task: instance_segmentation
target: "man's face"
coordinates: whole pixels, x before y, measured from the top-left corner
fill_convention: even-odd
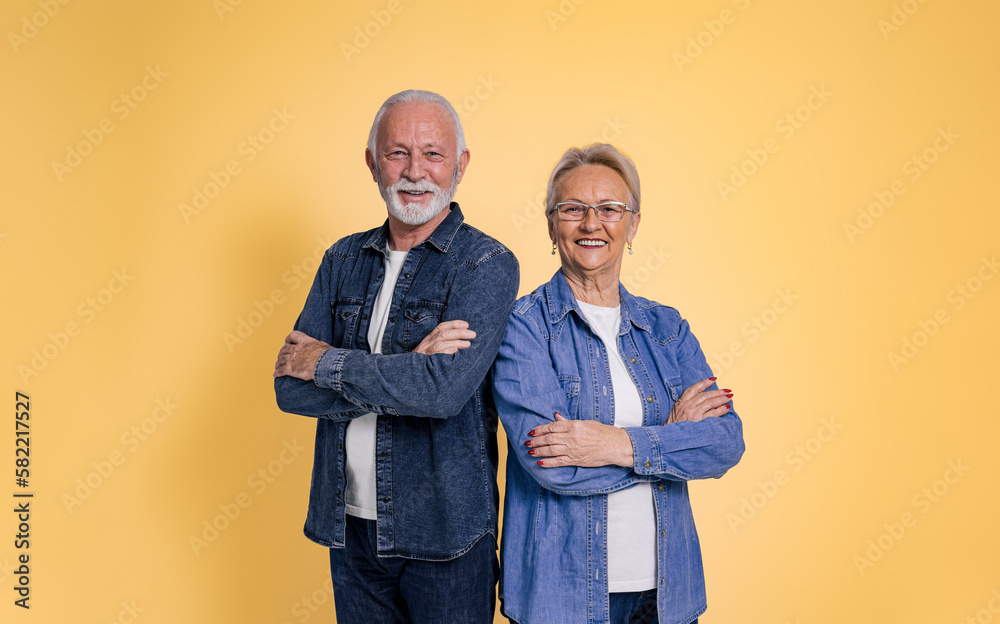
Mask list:
[[[438,104],[423,102],[407,102],[391,108],[381,120],[375,154],[366,151],[366,161],[392,216],[409,225],[418,225],[428,222],[448,206],[468,164],[469,152],[457,153],[457,139],[453,120],[450,114]]]

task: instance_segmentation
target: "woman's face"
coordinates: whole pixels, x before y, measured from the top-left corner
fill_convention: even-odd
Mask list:
[[[637,232],[640,215],[627,211],[619,222],[604,222],[599,220],[595,210],[589,210],[582,221],[563,221],[556,212],[551,215],[548,222],[550,238],[558,247],[564,270],[584,277],[592,277],[605,272],[612,273],[616,282],[620,275],[621,260],[626,243],[632,240]],[[614,170],[602,165],[583,165],[573,169],[559,180],[556,187],[557,202],[575,201],[590,205],[595,205],[609,201],[628,203],[628,189],[623,179]]]

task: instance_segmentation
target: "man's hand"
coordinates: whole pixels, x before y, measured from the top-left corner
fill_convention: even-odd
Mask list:
[[[468,328],[469,324],[463,320],[443,321],[431,331],[412,352],[428,355],[441,353],[452,354],[471,345],[470,341],[476,337],[476,333]]]
[[[331,345],[315,339],[300,331],[292,331],[286,338],[283,346],[279,352],[276,363],[273,377],[290,376],[305,380],[313,380],[317,362],[320,357]]]
[[[716,417],[724,415],[731,407],[728,403],[733,395],[730,389],[722,389],[711,391],[705,391],[716,380],[712,377],[698,382],[687,388],[673,405],[666,424],[682,421],[689,421],[698,422],[707,417]]]
[[[633,464],[634,451],[630,437],[624,429],[590,420],[568,420],[557,412],[555,416],[555,422],[542,425],[529,432],[531,437],[525,444],[531,457],[544,458],[536,463],[543,467],[571,466],[598,467],[609,465],[629,466]]]

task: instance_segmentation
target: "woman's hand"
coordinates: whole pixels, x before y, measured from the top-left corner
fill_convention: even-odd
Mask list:
[[[730,389],[721,389],[710,391],[705,391],[717,379],[713,377],[698,382],[687,388],[673,405],[666,424],[682,421],[698,422],[707,417],[716,417],[724,415],[731,407],[728,403],[733,395]]]
[[[536,463],[543,467],[575,466],[588,467],[597,467],[609,465],[628,466],[633,465],[633,448],[631,439],[624,429],[590,420],[568,420],[557,412],[553,423],[548,423],[537,427],[528,434],[532,437],[524,444],[529,448],[527,452],[533,457],[542,458]]]
[[[453,354],[459,350],[471,346],[471,340],[476,337],[476,333],[468,328],[469,324],[462,320],[440,322],[420,343],[412,352],[428,355],[440,353]]]

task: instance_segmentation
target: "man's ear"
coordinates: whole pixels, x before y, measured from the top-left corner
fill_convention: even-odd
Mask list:
[[[366,164],[370,171],[372,175],[373,180],[378,184],[380,183],[378,177],[375,159],[374,155],[372,154],[370,150],[366,148],[365,153],[365,160]]]
[[[456,179],[456,184],[460,183],[464,175],[465,171],[469,163],[471,155],[470,151],[467,149],[462,152],[459,158],[458,165],[458,175]]]

